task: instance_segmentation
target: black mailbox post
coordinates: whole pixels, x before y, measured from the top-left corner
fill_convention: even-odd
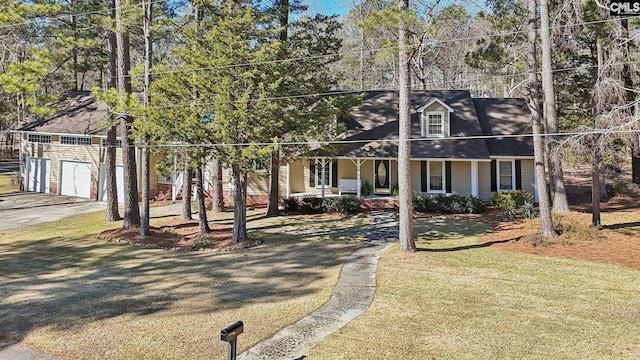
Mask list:
[[[237,321],[237,322],[229,326],[221,331],[221,340],[228,343],[228,360],[236,360],[236,353],[237,339],[238,335],[243,333],[243,321]]]

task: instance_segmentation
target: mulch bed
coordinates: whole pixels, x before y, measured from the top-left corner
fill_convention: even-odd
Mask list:
[[[589,240],[576,239],[562,234],[554,239],[544,239],[540,242],[533,241],[539,229],[529,221],[501,222],[499,213],[494,211],[493,214],[483,214],[476,220],[490,224],[494,228],[493,232],[488,233],[481,237],[480,242],[502,250],[547,256],[564,257],[568,258],[609,263],[640,270],[640,237],[632,236],[606,228],[597,232],[597,236]],[[637,200],[626,197],[617,197],[602,205],[602,211],[636,211],[640,215]],[[573,211],[564,215],[565,220],[575,224],[591,224],[591,213]],[[572,206],[572,210],[583,210],[583,206]]]
[[[180,251],[206,250],[209,251],[226,251],[252,247],[262,244],[262,240],[249,236],[249,239],[233,245],[232,238],[232,226],[226,225],[210,224],[211,233],[201,236],[199,234],[199,225],[197,220],[184,220],[177,218],[162,223],[158,226],[152,226],[150,229],[151,234],[148,236],[140,236],[138,228],[126,229],[117,229],[107,230],[101,233],[97,238],[115,242],[121,242],[138,245]]]
[[[577,239],[564,235],[551,239],[541,239],[536,236],[538,229],[531,221],[524,220],[511,222],[503,222],[499,211],[488,208],[483,214],[448,215],[450,217],[486,223],[494,230],[482,236],[480,242],[501,250],[547,256],[563,257],[609,263],[640,270],[640,237],[627,235],[611,229],[604,229],[597,232],[597,236],[589,240]],[[261,240],[253,238],[238,244],[232,244],[232,225],[211,224],[211,233],[205,236],[211,243],[203,248],[193,247],[203,237],[198,237],[198,221],[194,220],[187,221],[176,218],[151,228],[151,235],[144,237],[139,234],[138,229],[123,230],[119,229],[105,231],[98,237],[106,240],[174,250],[197,250],[224,251],[250,247],[262,244]],[[575,180],[567,188],[572,212],[563,216],[567,221],[577,224],[589,224],[591,216],[590,188]],[[640,221],[640,206],[636,197],[619,195],[617,196],[604,198],[601,207],[601,212],[636,212]],[[316,220],[327,220],[344,218],[344,214],[318,214],[312,215],[288,214],[289,217]],[[423,214],[418,217],[431,215]],[[364,216],[360,214],[352,216]]]

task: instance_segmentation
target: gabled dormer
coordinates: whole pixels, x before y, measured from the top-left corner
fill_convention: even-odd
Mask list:
[[[450,136],[450,114],[455,111],[443,101],[435,97],[431,97],[426,99],[417,106],[416,110],[419,115],[421,131],[421,137],[427,137],[442,138]]]

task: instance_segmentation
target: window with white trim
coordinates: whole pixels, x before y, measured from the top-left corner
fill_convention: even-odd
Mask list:
[[[172,176],[166,177],[160,173],[158,173],[157,178],[157,183],[160,184],[172,184]]]
[[[444,184],[445,180],[445,161],[429,161],[427,169],[428,172],[427,177],[428,181],[427,188],[428,192],[441,193],[445,192]]]
[[[92,142],[91,141],[91,137],[81,136],[60,136],[60,144],[62,145],[77,146],[90,146]]]
[[[324,170],[323,172],[322,159],[316,159],[315,166],[315,171],[316,187],[323,187],[323,183],[325,187],[332,187],[332,161],[328,159],[324,159]]]
[[[445,116],[444,112],[424,111],[421,116],[422,120],[422,137],[444,137],[445,131]]]
[[[252,162],[252,170],[257,173],[267,173],[269,172],[270,164],[271,166],[270,158],[262,158],[258,159],[254,159]]]
[[[100,146],[103,148],[107,148],[108,146],[108,139],[106,138],[101,138],[101,141]],[[116,139],[115,142],[115,147],[117,148],[121,148],[122,146],[122,142],[120,139]]]
[[[28,134],[28,140],[29,142],[40,143],[51,143],[52,141],[52,137],[51,135],[37,134]]]
[[[498,182],[497,187],[499,191],[507,191],[515,189],[515,162],[512,160],[497,160],[497,180]]]

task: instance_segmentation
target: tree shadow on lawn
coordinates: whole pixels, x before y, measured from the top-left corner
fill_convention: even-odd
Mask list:
[[[630,222],[626,223],[621,223],[603,226],[605,227],[603,228],[615,230],[620,229],[632,228],[636,227],[640,227],[640,222]]]
[[[335,221],[339,218],[305,218],[301,215],[293,215],[298,216],[302,219],[299,223],[292,225],[287,224],[289,220],[287,217],[280,218],[278,217],[272,217],[276,223],[266,225],[252,226],[248,225],[248,229],[254,231],[267,231],[271,229],[292,228],[299,230],[310,228],[324,230],[331,232],[338,230],[343,230],[347,231],[354,230],[354,226],[350,226],[346,227],[341,221]],[[339,215],[341,220],[346,220],[359,219],[368,220],[361,217],[363,214],[358,214],[354,215]],[[306,215],[310,217],[314,215]],[[359,225],[355,224],[356,228]]]
[[[427,219],[419,219],[416,224],[416,232],[418,236],[418,251],[435,252],[448,252],[478,249],[488,247],[494,244],[511,241],[513,239],[500,240],[493,242],[468,244],[468,240],[467,237],[479,236],[491,230],[491,226],[480,222],[451,218],[429,218]],[[450,247],[452,246],[445,247],[444,242],[457,241],[467,242],[467,244]],[[426,247],[419,245],[427,245]]]
[[[312,283],[325,277],[323,269],[341,264],[352,248],[330,248],[320,242],[275,245],[231,252],[226,254],[175,252],[118,244],[90,243],[79,245],[57,237],[25,244],[19,242],[0,246],[0,295],[0,337],[18,342],[32,331],[45,328],[60,330],[74,329],[89,323],[126,314],[149,315],[163,310],[173,314],[196,313],[209,314],[222,309],[238,309],[251,303],[279,302],[317,292]]]
[[[507,239],[505,240],[499,240],[482,243],[475,244],[455,247],[445,248],[418,248],[418,251],[433,252],[451,252],[478,249],[489,247],[497,244],[509,242],[514,239]]]

